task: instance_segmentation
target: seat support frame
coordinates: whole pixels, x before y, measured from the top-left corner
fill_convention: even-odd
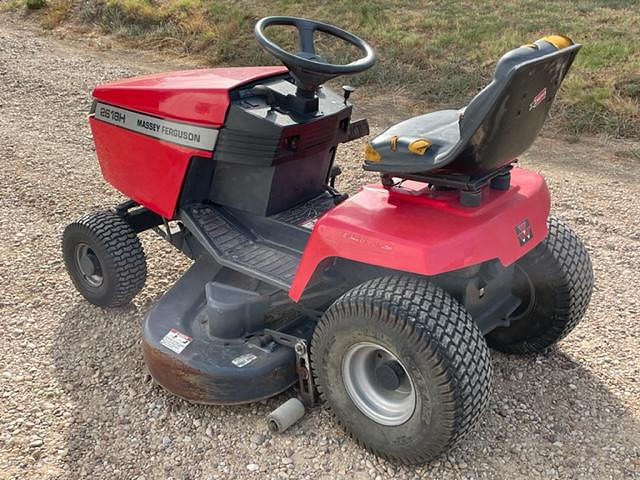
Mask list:
[[[471,207],[478,207],[481,203],[481,191],[483,187],[489,184],[491,188],[499,190],[508,190],[510,183],[510,171],[514,166],[510,164],[480,177],[474,177],[462,174],[451,174],[447,175],[437,174],[430,175],[426,174],[408,174],[404,173],[396,175],[389,173],[385,173],[381,174],[381,181],[384,186],[391,187],[398,183],[393,179],[410,180],[426,183],[437,189],[450,190],[458,190],[460,193],[460,201],[461,205]]]

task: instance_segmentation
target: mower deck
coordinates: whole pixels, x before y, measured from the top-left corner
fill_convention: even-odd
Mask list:
[[[310,338],[313,325],[304,315],[281,308],[285,303],[274,289],[224,268],[203,254],[181,278],[147,313],[144,324],[143,349],[145,360],[151,374],[158,383],[168,390],[189,401],[208,404],[234,404],[251,402],[267,398],[287,389],[298,380],[295,364],[296,357],[293,349],[279,344],[268,334],[262,333],[265,326],[271,326],[286,334],[305,339]],[[267,316],[267,309],[273,309]]]
[[[203,203],[191,204],[180,211],[180,220],[203,248],[197,253],[195,263],[179,281],[151,308],[145,319],[143,350],[150,373],[163,387],[192,402],[212,404],[246,403],[270,397],[286,389],[299,380],[294,350],[269,334],[270,329],[308,342],[315,322],[312,311],[306,312],[292,303],[286,293],[295,275],[305,243],[317,218],[336,205],[334,196],[327,193],[267,218]],[[327,293],[322,289],[317,297]]]

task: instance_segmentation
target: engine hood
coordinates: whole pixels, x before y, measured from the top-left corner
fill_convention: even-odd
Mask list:
[[[237,87],[263,78],[286,73],[287,69],[281,66],[270,67],[239,67],[191,70],[145,75],[100,85],[94,88],[92,95],[95,100],[123,108],[163,118],[211,126],[219,126],[223,124],[229,103],[229,91]]]

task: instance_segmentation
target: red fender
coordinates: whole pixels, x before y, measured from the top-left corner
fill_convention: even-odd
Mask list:
[[[486,187],[482,193],[482,204],[478,207],[465,207],[460,204],[457,192],[431,191],[424,183],[405,181],[401,187],[386,188],[381,185],[368,185],[355,195],[329,211],[318,220],[309,239],[289,292],[291,299],[298,301],[320,262],[327,258],[338,257],[376,266],[430,276],[497,259],[506,266],[514,262],[532,249],[547,236],[546,223],[550,209],[550,195],[544,180],[539,174],[520,168],[514,168],[511,173],[511,187],[504,192]]]

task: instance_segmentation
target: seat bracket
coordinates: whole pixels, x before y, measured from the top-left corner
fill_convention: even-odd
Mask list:
[[[514,166],[510,164],[480,177],[472,177],[464,175],[447,175],[409,174],[403,173],[399,174],[385,173],[381,174],[382,184],[388,187],[396,186],[398,182],[394,182],[394,179],[399,178],[402,180],[412,180],[428,184],[437,188],[451,190],[458,190],[460,193],[460,203],[465,206],[472,207],[478,207],[481,203],[481,191],[483,187],[489,184],[491,188],[499,190],[508,190],[510,183],[510,171]]]

